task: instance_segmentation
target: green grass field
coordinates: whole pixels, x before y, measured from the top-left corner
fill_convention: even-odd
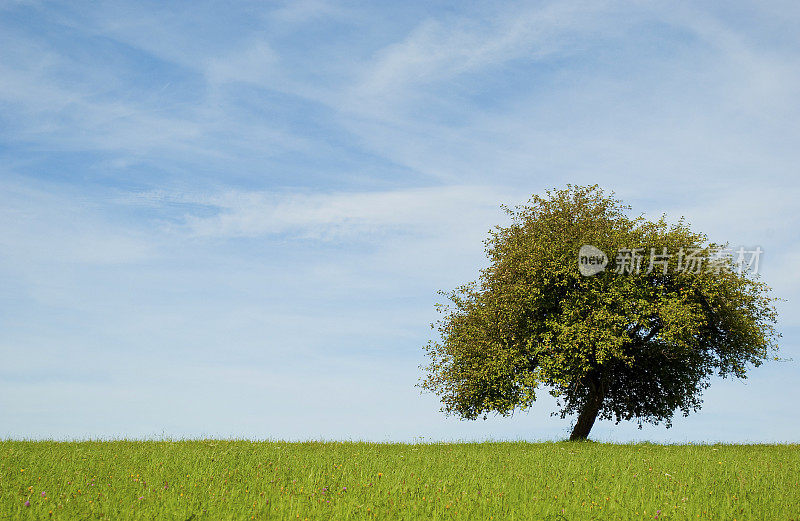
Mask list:
[[[591,443],[521,443],[390,444],[323,442],[294,443],[204,440],[192,441],[0,442],[0,519],[173,519],[177,520],[270,519],[450,519],[520,520],[659,519],[781,520],[800,519],[800,445],[622,445]]]

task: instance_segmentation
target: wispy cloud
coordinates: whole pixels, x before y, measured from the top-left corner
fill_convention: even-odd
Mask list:
[[[355,88],[355,97],[383,97],[392,102],[420,86],[440,83],[461,75],[480,72],[486,69],[499,71],[510,61],[517,59],[530,63],[558,52],[575,52],[579,38],[589,38],[601,25],[597,18],[607,7],[607,3],[559,2],[539,5],[533,8],[516,6],[510,10],[497,10],[479,14],[484,16],[455,16],[427,19],[415,27],[405,39],[379,50],[375,60],[364,73],[363,79]]]
[[[316,238],[325,240],[362,238],[368,235],[393,233],[413,233],[419,235],[438,234],[443,227],[467,226],[469,221],[485,219],[488,214],[497,214],[504,194],[492,187],[446,186],[446,187],[411,189],[378,192],[326,193],[231,192],[195,200],[218,209],[217,214],[209,217],[187,216],[186,223],[193,234],[208,237],[231,237],[287,234],[303,238]]]
[[[279,59],[277,54],[265,41],[259,41],[246,45],[243,50],[231,52],[226,57],[211,58],[206,67],[206,72],[209,82],[213,85],[230,82],[246,82],[264,85],[269,85]]]
[[[9,264],[13,264],[15,270],[25,270],[34,265],[45,265],[55,263],[101,265],[137,263],[150,259],[157,253],[154,246],[142,228],[121,225],[108,220],[107,205],[98,203],[98,199],[79,194],[66,195],[18,182],[0,182],[0,221],[3,225],[0,229],[0,248],[4,252],[0,258]]]

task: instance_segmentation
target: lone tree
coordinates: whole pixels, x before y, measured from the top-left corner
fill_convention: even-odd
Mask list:
[[[507,415],[533,406],[538,388],[546,388],[557,400],[561,418],[578,413],[570,440],[586,439],[596,419],[635,420],[639,424],[664,422],[668,428],[677,409],[685,416],[701,407],[701,395],[713,375],[746,378],[747,368],[759,366],[777,348],[776,311],[769,289],[751,270],[742,270],[743,250],[732,256],[718,255],[727,245],[709,244],[705,234],[692,232],[683,219],[670,226],[664,216],[655,221],[626,215],[631,208],[596,186],[580,187],[568,185],[566,189],[548,191],[544,197],[535,196],[525,205],[506,209],[512,224],[494,229],[485,243],[490,266],[480,272],[479,280],[445,294],[451,302],[437,305],[443,317],[433,325],[441,337],[425,346],[431,361],[420,387],[440,395],[444,411],[471,420],[492,412]],[[579,253],[584,245],[594,246],[594,259],[582,258],[599,273],[585,277],[579,270]],[[603,270],[602,252],[609,254]]]

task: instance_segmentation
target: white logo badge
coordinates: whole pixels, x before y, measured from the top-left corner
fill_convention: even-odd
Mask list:
[[[608,258],[603,251],[596,247],[591,245],[583,245],[580,249],[578,259],[578,265],[580,273],[585,276],[592,276],[603,271],[608,263]]]

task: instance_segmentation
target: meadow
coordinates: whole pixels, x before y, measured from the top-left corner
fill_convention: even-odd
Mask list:
[[[592,519],[729,520],[800,520],[800,445],[701,445],[607,444],[587,442],[518,442],[399,444],[351,442],[276,442],[195,440],[191,441],[0,441],[0,519],[169,519],[173,520],[322,519],[375,519],[588,520]]]

